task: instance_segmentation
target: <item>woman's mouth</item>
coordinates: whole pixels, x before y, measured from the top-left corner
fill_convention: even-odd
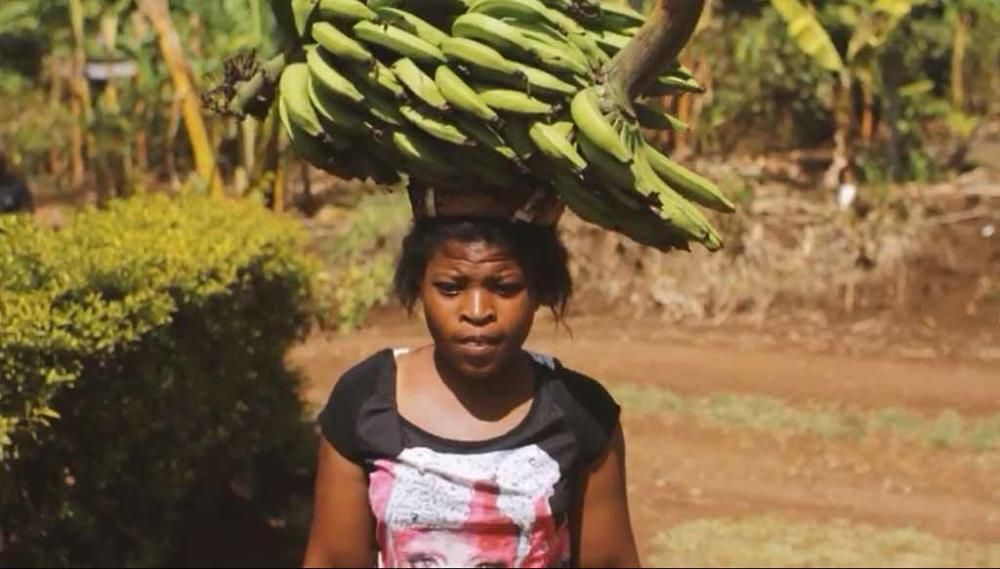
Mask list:
[[[499,349],[502,339],[500,336],[492,335],[473,335],[458,338],[456,343],[459,350],[462,354],[476,358],[480,358],[492,355]]]

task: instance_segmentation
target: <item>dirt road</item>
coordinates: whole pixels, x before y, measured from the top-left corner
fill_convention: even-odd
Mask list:
[[[626,402],[624,423],[629,449],[629,477],[634,521],[643,554],[653,555],[658,533],[693,519],[772,514],[791,520],[829,520],[840,518],[891,528],[910,527],[948,538],[1000,544],[1000,464],[994,451],[934,449],[920,441],[882,437],[857,441],[799,432],[768,432],[722,428],[669,414],[631,412]],[[661,388],[683,396],[726,394],[776,397],[794,408],[820,402],[865,409],[903,407],[925,415],[953,409],[963,417],[983,417],[1000,411],[1000,366],[982,362],[966,363],[848,357],[764,348],[751,337],[719,333],[709,341],[686,330],[666,330],[660,322],[630,323],[627,330],[611,321],[594,318],[572,322],[573,337],[549,324],[538,325],[528,347],[556,355],[566,364],[614,386],[625,384]],[[289,358],[308,378],[304,396],[318,406],[324,401],[335,378],[354,362],[385,346],[417,345],[426,342],[420,321],[383,320],[349,337],[315,338],[292,351]]]

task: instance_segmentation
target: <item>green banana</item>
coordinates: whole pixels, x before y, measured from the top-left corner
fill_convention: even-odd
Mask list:
[[[469,12],[485,14],[496,18],[524,23],[537,23],[559,25],[551,16],[547,7],[541,2],[537,0],[474,0],[469,7]]]
[[[534,122],[529,128],[529,136],[537,148],[545,155],[554,161],[561,164],[576,173],[581,173],[586,168],[587,163],[560,129],[542,122]]]
[[[642,151],[649,163],[658,175],[671,187],[688,199],[704,206],[721,212],[728,213],[735,211],[735,206],[719,189],[715,184],[672,160],[647,143],[642,142]]]
[[[506,142],[503,137],[492,128],[482,122],[460,114],[455,114],[454,119],[461,129],[471,137],[481,147],[496,153],[510,161],[523,173],[527,173],[527,170],[515,151]]]
[[[582,219],[586,221],[612,231],[619,231],[619,224],[609,211],[604,203],[595,195],[582,185],[576,176],[558,167],[548,168],[547,176],[557,191],[562,201],[577,215]]]
[[[399,111],[399,104],[398,99],[394,99],[383,95],[384,91],[373,85],[363,82],[359,82],[355,84],[364,95],[365,99],[364,104],[370,114],[379,120],[387,124],[398,127],[404,126],[408,122]]]
[[[291,0],[291,9],[293,16],[296,30],[300,38],[304,39],[308,37],[310,23],[311,23],[314,11],[316,9],[318,0]]]
[[[638,124],[644,128],[662,130],[684,131],[690,129],[687,124],[676,117],[659,109],[643,103],[633,102],[633,108]]]
[[[588,167],[597,178],[615,187],[631,191],[635,189],[635,176],[629,167],[616,159],[596,145],[585,134],[577,134],[576,141],[584,157],[587,161]]]
[[[589,77],[591,73],[591,66],[584,55],[564,46],[556,47],[543,41],[520,34],[524,39],[527,48],[536,63],[554,72]]]
[[[320,0],[316,10],[316,16],[321,20],[335,19],[353,22],[364,20],[372,21],[376,19],[376,14],[367,6],[362,2],[358,0]]]
[[[393,7],[383,7],[375,10],[383,21],[391,23],[413,34],[434,46],[439,47],[442,42],[450,36],[432,24],[408,11]]]
[[[460,16],[453,22],[451,31],[454,36],[479,41],[515,59],[533,59],[535,54],[527,45],[527,38],[516,28],[501,20],[485,14],[469,12]]]
[[[526,161],[530,159],[535,153],[535,146],[530,137],[528,130],[529,126],[527,120],[519,117],[511,116],[509,117],[504,117],[501,129],[501,132],[505,140],[521,160]]]
[[[403,100],[407,98],[406,90],[403,85],[396,77],[393,71],[387,66],[376,60],[373,66],[352,64],[345,67],[344,71],[355,84],[363,83],[374,89],[384,92],[396,99]]]
[[[570,121],[564,120],[551,123],[551,126],[559,132],[564,137],[573,142],[575,138],[574,124]]]
[[[571,101],[570,112],[574,122],[579,130],[589,137],[599,147],[621,162],[627,163],[632,159],[632,155],[622,142],[618,132],[615,128],[605,117],[600,107],[599,97],[596,87],[589,87],[576,94]]]
[[[335,56],[347,60],[370,65],[374,60],[373,55],[359,43],[342,32],[329,22],[317,22],[312,28],[312,35],[321,46]]]
[[[329,92],[355,103],[359,103],[365,98],[351,81],[339,72],[326,57],[322,48],[312,46],[306,50],[306,62],[310,72],[312,82],[321,86]]]
[[[287,114],[287,108],[279,97],[278,106],[279,114],[289,139],[293,151],[299,156],[318,168],[344,179],[351,179],[356,177],[353,170],[347,167],[336,157],[348,146],[336,147],[331,145],[326,141],[310,136],[289,121]]]
[[[520,91],[489,86],[474,86],[484,102],[495,110],[521,114],[544,115],[552,114],[556,108],[552,105],[524,93]]]
[[[301,130],[310,136],[319,137],[323,135],[323,127],[310,101],[309,94],[310,77],[308,66],[304,63],[293,63],[285,68],[279,80],[279,86],[281,97],[285,102],[288,115],[291,121],[298,125]]]
[[[637,187],[644,195],[656,197],[660,201],[659,215],[676,227],[691,239],[706,244],[718,239],[711,239],[715,231],[703,216],[659,177],[642,152],[636,154],[631,167],[637,182]]]
[[[419,168],[440,177],[449,178],[454,176],[455,172],[447,153],[441,149],[430,139],[416,132],[409,132],[402,130],[394,130],[391,135],[391,139],[394,145],[411,165],[419,164]]]
[[[378,24],[367,21],[359,21],[352,28],[354,34],[363,41],[389,49],[422,64],[436,64],[445,62],[445,56],[437,47],[415,35],[399,27],[389,24]]]
[[[396,76],[412,94],[429,106],[438,110],[445,111],[450,110],[450,105],[436,85],[435,80],[428,75],[410,58],[404,57],[396,61],[391,67]]]
[[[371,131],[371,126],[364,120],[364,116],[353,109],[342,104],[337,100],[316,89],[316,85],[310,82],[306,88],[306,94],[314,111],[325,131],[330,132],[345,131],[359,133],[365,133]]]
[[[410,105],[403,105],[398,109],[404,117],[420,130],[440,140],[457,145],[467,145],[472,143],[470,138],[455,125],[445,121],[442,117],[434,116]]]
[[[523,79],[523,74],[516,65],[490,46],[468,38],[452,37],[442,42],[441,49],[449,60],[457,63],[466,65],[475,69],[480,69],[504,75]]]
[[[609,56],[613,56],[619,52],[632,38],[625,35],[610,31],[603,31],[601,32],[588,32],[589,37],[593,39],[596,44]]]
[[[617,31],[630,30],[635,27],[640,26],[645,22],[645,17],[639,12],[624,4],[620,4],[604,0],[601,4],[600,12],[598,18],[600,25],[603,29]]]
[[[485,103],[475,90],[471,87],[456,73],[446,65],[439,65],[435,72],[434,81],[445,100],[455,108],[492,124],[499,122],[499,115]]]
[[[463,153],[457,161],[460,168],[464,169],[467,173],[479,179],[482,184],[508,190],[522,185],[526,182],[519,174],[512,171],[510,162],[502,160],[496,154],[483,152],[478,149],[471,149],[467,152]]]
[[[693,78],[685,78],[667,74],[658,77],[641,93],[645,96],[656,96],[671,95],[679,93],[705,93],[705,88],[698,81]]]

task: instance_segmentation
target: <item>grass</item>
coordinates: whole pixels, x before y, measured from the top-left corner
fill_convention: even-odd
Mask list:
[[[926,416],[896,407],[873,410],[861,410],[840,404],[816,403],[792,405],[778,398],[753,395],[719,394],[697,397],[684,397],[664,388],[629,384],[611,385],[611,392],[628,411],[641,414],[662,413],[686,416],[708,425],[716,427],[772,432],[804,432],[826,437],[859,439],[884,434],[921,442],[931,447],[966,450],[978,452],[1000,450],[1000,413],[983,417],[967,418],[952,410],[946,410],[934,416]]]
[[[649,561],[654,566],[763,567],[1000,567],[1000,545],[949,540],[908,528],[881,528],[839,520],[824,522],[792,522],[773,516],[755,516],[741,519],[702,519],[681,524],[657,535],[654,541],[656,552]]]

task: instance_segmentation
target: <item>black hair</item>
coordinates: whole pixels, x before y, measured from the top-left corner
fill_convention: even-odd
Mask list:
[[[396,265],[393,286],[394,295],[410,313],[417,302],[429,259],[437,248],[449,239],[467,243],[483,242],[505,249],[519,263],[526,276],[529,289],[536,295],[541,305],[550,308],[558,321],[564,316],[573,287],[568,267],[568,254],[554,226],[545,226],[509,220],[460,217],[443,217],[439,218],[421,218],[415,221],[402,242],[402,249]]]

